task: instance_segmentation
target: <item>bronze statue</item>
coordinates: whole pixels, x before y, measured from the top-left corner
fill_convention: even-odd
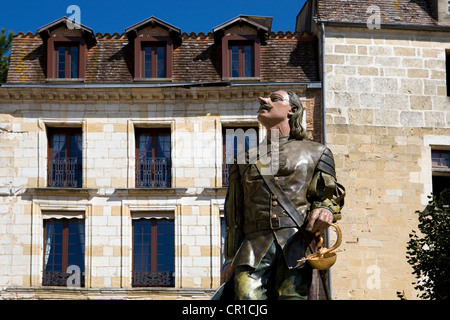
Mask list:
[[[312,284],[313,272],[309,264],[297,262],[318,249],[314,246],[315,234],[327,228],[335,221],[340,219],[340,212],[343,205],[344,191],[342,186],[337,183],[333,156],[330,150],[323,145],[306,139],[306,130],[302,127],[303,107],[296,93],[279,90],[259,99],[258,121],[267,129],[267,143],[271,143],[272,133],[278,133],[278,166],[273,174],[262,174],[262,170],[267,169],[261,161],[243,164],[236,163],[231,165],[229,171],[229,185],[225,203],[226,232],[224,253],[226,261],[223,280],[234,285],[234,299],[239,300],[293,299],[308,299]]]

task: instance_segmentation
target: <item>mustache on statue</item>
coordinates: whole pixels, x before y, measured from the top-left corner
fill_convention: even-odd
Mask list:
[[[271,105],[265,104],[261,104],[257,112],[258,114],[261,110],[265,109],[264,110],[270,111],[273,107],[269,106]]]

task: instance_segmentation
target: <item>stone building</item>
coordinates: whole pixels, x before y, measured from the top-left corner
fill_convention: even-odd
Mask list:
[[[321,72],[325,74],[323,85],[325,120],[325,141],[335,154],[338,176],[347,189],[345,212],[340,223],[343,233],[343,250],[331,272],[333,296],[338,299],[396,299],[396,291],[403,291],[408,299],[417,298],[411,282],[416,281],[406,260],[406,243],[412,230],[417,230],[417,215],[414,211],[424,209],[432,192],[437,195],[443,188],[450,186],[450,119],[449,86],[450,22],[448,1],[403,0],[387,1],[351,0],[308,0],[298,16],[296,31],[315,34],[319,42]]]
[[[247,136],[246,145],[265,138],[265,131],[256,121],[257,97],[278,89],[296,90],[307,109],[308,137],[327,144],[335,156],[338,178],[348,191],[341,224],[344,238],[338,258],[329,275],[333,299],[397,299],[396,291],[404,291],[407,299],[415,299],[412,270],[405,258],[408,235],[417,225],[416,211],[425,208],[428,195],[450,185],[450,107],[447,81],[450,49],[448,1],[392,0],[377,2],[358,0],[308,0],[299,12],[295,32],[272,32],[269,17],[239,16],[216,27],[206,34],[187,33],[155,16],[127,28],[123,34],[96,34],[88,26],[72,26],[63,18],[38,29],[36,33],[19,33],[14,38],[8,82],[0,87],[0,298],[99,298],[208,299],[220,282],[223,203],[226,191],[226,129],[243,129]]]
[[[222,262],[221,247],[223,206],[226,190],[226,155],[235,152],[226,145],[227,128],[232,136],[240,128],[249,138],[236,147],[245,147],[265,137],[265,130],[256,122],[257,98],[277,89],[295,90],[307,109],[307,125],[310,139],[322,140],[322,96],[316,39],[313,35],[271,31],[272,17],[239,16],[214,28],[208,33],[188,33],[153,16],[125,29],[123,34],[97,34],[90,28],[62,18],[31,32],[15,34],[8,79],[0,88],[0,299],[82,299],[86,298],[111,299],[208,299],[219,285]]]

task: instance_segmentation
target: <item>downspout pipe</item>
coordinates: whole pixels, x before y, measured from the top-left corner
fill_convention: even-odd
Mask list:
[[[322,75],[322,114],[323,118],[322,125],[322,142],[325,146],[327,142],[326,137],[326,107],[325,78],[326,80],[325,73],[325,26],[324,22],[321,22],[321,49],[322,47],[321,53]],[[328,269],[328,281],[329,295],[330,301],[332,298],[332,288],[331,273],[331,269]],[[330,238],[329,228],[326,228],[326,243],[327,247],[330,247],[330,242],[329,238]]]

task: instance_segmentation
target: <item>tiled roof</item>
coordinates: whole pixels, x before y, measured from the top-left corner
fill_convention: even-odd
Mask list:
[[[318,17],[320,21],[346,22],[359,23],[365,23],[372,14],[366,10],[371,6],[378,6],[380,9],[381,24],[392,24],[415,25],[429,26],[438,25],[437,21],[433,14],[434,10],[430,0],[380,0],[376,1],[372,0],[317,0],[318,4]]]
[[[319,81],[319,75],[317,65],[316,45],[312,36],[280,32],[278,33],[271,32],[265,45],[261,46],[261,82],[281,81],[286,82],[298,82]],[[97,43],[87,47],[85,83],[132,83],[134,70],[133,47],[129,42],[126,34],[99,34],[95,35]],[[212,33],[205,34],[183,33],[181,45],[174,47],[173,60],[173,82],[221,81],[222,67],[220,46],[214,42],[214,37]],[[47,59],[45,46],[39,35],[28,32],[16,34],[14,38],[11,53],[11,59],[7,83],[42,83],[46,82]]]

